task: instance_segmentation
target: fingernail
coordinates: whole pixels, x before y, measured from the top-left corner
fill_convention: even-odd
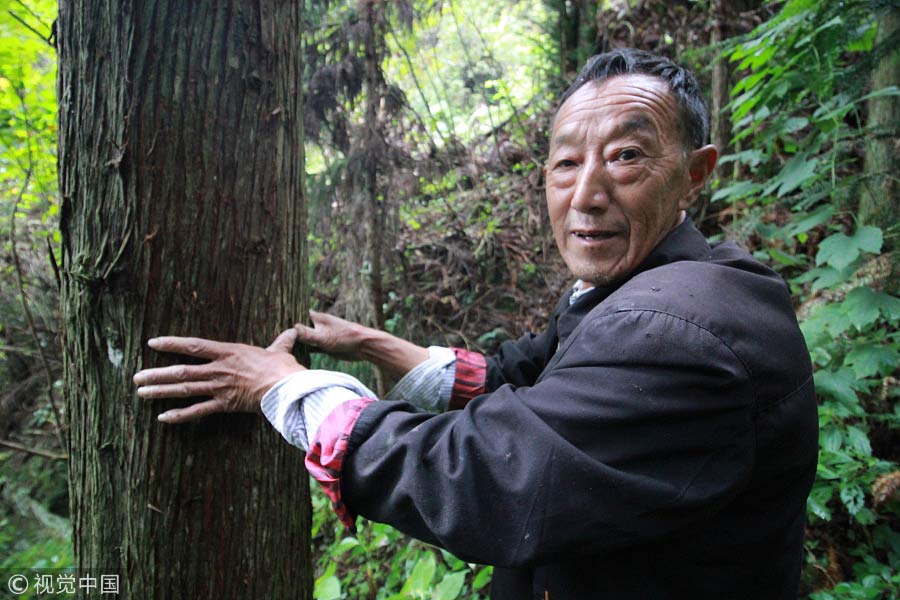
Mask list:
[[[151,338],[148,342],[148,346],[152,348],[158,347],[159,343],[159,339],[157,338]]]
[[[158,421],[163,422],[170,422],[170,421],[174,416],[174,411],[167,411],[158,415]]]

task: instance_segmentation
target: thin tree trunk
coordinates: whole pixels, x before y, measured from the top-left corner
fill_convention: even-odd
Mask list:
[[[383,268],[384,202],[378,186],[378,172],[381,161],[381,153],[375,150],[383,145],[378,116],[378,107],[381,99],[380,70],[381,53],[378,46],[381,35],[378,31],[379,16],[375,11],[375,7],[371,3],[366,6],[366,21],[368,28],[365,39],[365,85],[366,101],[364,143],[365,151],[365,185],[367,202],[368,242],[368,252],[371,265],[369,287],[369,296],[374,327],[379,330],[385,330],[383,279]],[[376,366],[375,370],[377,394],[383,398],[388,390],[387,376],[382,369]]]
[[[729,99],[729,71],[727,59],[723,57],[716,57],[713,64],[711,75],[710,132],[710,142],[717,147],[720,157],[730,152],[729,143],[731,136],[730,120],[726,109]],[[727,16],[725,12],[722,0],[712,0],[709,10],[709,17],[711,21],[710,46],[716,55],[721,51],[720,44],[726,37],[724,33]],[[706,218],[708,207],[708,200],[703,196],[695,211],[697,221],[701,226]],[[717,164],[714,173],[715,179],[722,180],[730,176],[737,177],[737,172],[729,173],[723,164]]]
[[[59,154],[63,256],[64,381],[70,427],[70,489],[75,557],[78,568],[120,574],[122,598],[309,598],[311,590],[308,481],[301,453],[291,448],[257,415],[220,415],[190,426],[161,426],[154,415],[175,404],[139,402],[131,378],[137,370],[181,360],[146,351],[146,340],[156,335],[191,335],[263,345],[305,312],[305,273],[302,122],[300,33],[302,3],[262,0],[258,3],[162,0],[155,2],[62,0],[59,13]]]
[[[718,57],[714,60],[711,76],[711,141],[718,149],[721,155],[728,153],[731,134],[730,122],[726,109],[729,99],[729,73],[727,57]],[[723,0],[713,0],[710,7],[710,15],[712,22],[710,41],[713,50],[717,55],[721,50],[720,46],[725,37],[723,32],[727,16],[723,10]],[[716,166],[715,177],[722,179],[725,175],[724,166]]]
[[[866,151],[865,167],[866,181],[859,208],[859,216],[862,223],[878,226],[885,230],[893,229],[894,236],[886,237],[888,250],[900,250],[900,245],[894,240],[900,232],[897,228],[900,221],[900,154],[897,149],[900,138],[900,99],[896,96],[883,96],[870,99],[868,103],[868,127],[870,131]],[[900,9],[893,7],[885,10],[879,18],[875,49],[887,52],[878,62],[872,76],[872,91],[891,86],[900,86],[900,49],[895,43],[892,49],[888,40],[896,39],[900,30]],[[898,263],[894,260],[895,272]]]

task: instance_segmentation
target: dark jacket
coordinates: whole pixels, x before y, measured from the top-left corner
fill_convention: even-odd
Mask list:
[[[626,282],[594,289],[570,306],[565,297],[553,313],[547,331],[505,344],[487,368],[488,393],[475,398],[462,410],[436,415],[422,413],[403,403],[375,402],[365,409],[352,429],[342,476],[342,496],[350,510],[445,548],[465,560],[496,565],[491,598],[605,599],[728,598],[765,599],[796,598],[807,498],[815,473],[817,450],[817,412],[809,357],[783,280],[730,242],[711,248],[689,220],[670,233]]]

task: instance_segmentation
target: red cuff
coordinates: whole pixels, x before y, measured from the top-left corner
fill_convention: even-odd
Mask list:
[[[305,465],[312,477],[321,484],[326,495],[331,499],[333,508],[342,524],[355,532],[355,515],[351,515],[341,499],[340,481],[342,468],[351,431],[363,409],[375,400],[366,397],[342,403],[332,410],[320,425],[305,457]]]
[[[485,392],[486,370],[486,359],[482,354],[458,348],[452,348],[456,355],[456,365],[455,378],[448,406],[449,411],[463,408],[471,399]]]

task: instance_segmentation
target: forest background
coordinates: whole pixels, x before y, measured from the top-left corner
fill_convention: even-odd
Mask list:
[[[312,307],[382,328],[422,344],[462,345],[489,353],[502,341],[540,327],[568,280],[547,224],[541,171],[555,99],[587,56],[625,44],[669,55],[696,70],[707,90],[714,118],[713,138],[724,154],[711,185],[694,210],[694,218],[709,239],[733,239],[786,278],[815,364],[821,434],[818,476],[810,497],[801,596],[819,600],[843,598],[891,598],[900,587],[900,390],[897,379],[900,356],[898,129],[900,122],[900,9],[892,0],[761,1],[409,0],[382,3],[308,2],[302,41],[307,162],[309,278]],[[65,459],[58,424],[67,418],[62,400],[58,272],[60,204],[57,191],[55,1],[0,0],[0,550],[0,567],[64,567],[72,564]],[[350,537],[334,519],[324,495],[313,491],[313,532],[317,598],[481,598],[488,594],[491,571],[405,537],[387,526],[365,523]],[[340,365],[382,392],[392,383],[361,363]],[[337,366],[333,361],[315,356],[317,366]]]

